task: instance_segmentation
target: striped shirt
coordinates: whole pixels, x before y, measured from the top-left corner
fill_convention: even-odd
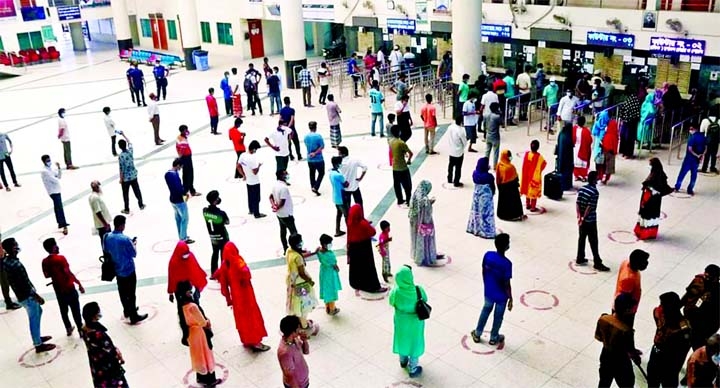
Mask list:
[[[580,216],[584,215],[583,222],[592,223],[597,221],[597,217],[596,210],[599,197],[599,192],[594,185],[587,184],[578,190],[577,199],[576,203]]]

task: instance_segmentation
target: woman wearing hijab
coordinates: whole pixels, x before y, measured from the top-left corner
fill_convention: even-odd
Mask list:
[[[600,145],[604,164],[597,165],[597,159],[596,163],[598,178],[603,184],[607,184],[610,178],[615,172],[615,158],[618,153],[619,141],[618,121],[611,115],[605,131],[604,135],[601,139]]]
[[[82,329],[82,338],[86,346],[93,383],[93,387],[121,387],[126,388],[129,386],[125,376],[125,369],[121,366],[125,363],[121,351],[114,346],[112,339],[107,335],[107,330],[99,321],[102,316],[98,303],[94,302],[90,302],[83,306],[82,314],[85,324]]]
[[[690,347],[690,334],[691,328],[688,320],[684,318],[681,312],[681,303],[679,295],[674,292],[668,292],[660,295],[660,305],[653,310],[653,315],[656,325],[656,331],[653,345],[647,367],[647,377],[648,387],[678,387],[678,377],[683,365],[687,352]]]
[[[262,343],[262,339],[267,336],[263,317],[256,300],[253,286],[251,280],[252,276],[249,268],[233,242],[227,242],[223,248],[221,265],[213,276],[220,284],[221,293],[225,298],[228,306],[232,307],[236,327],[243,345],[257,352],[268,351],[270,347]]]
[[[673,188],[667,184],[667,177],[663,170],[662,162],[658,158],[654,157],[649,160],[650,169],[650,173],[642,185],[642,193],[640,203],[639,218],[634,229],[634,233],[640,240],[655,239],[657,236],[660,220],[662,197],[673,192]]]
[[[500,157],[500,161],[496,167],[496,172],[497,176],[496,180],[498,188],[498,201],[497,214],[498,218],[508,221],[521,221],[527,217],[523,213],[522,204],[519,189],[519,178],[516,169],[511,162],[512,156],[510,150],[502,150]]]
[[[563,191],[572,189],[573,183],[574,159],[574,144],[572,140],[572,135],[573,127],[571,123],[566,123],[563,127],[558,136],[558,144],[557,142],[555,153],[557,157],[556,162],[556,171],[560,172],[562,177],[562,187]]]
[[[180,327],[182,331],[182,338],[181,343],[186,346],[188,345],[188,327],[185,321],[182,307],[179,301],[180,297],[184,294],[184,290],[178,290],[179,283],[184,282],[188,282],[194,288],[193,297],[193,302],[199,306],[199,302],[200,294],[207,284],[207,275],[197,261],[186,242],[181,240],[177,243],[168,265],[168,285],[167,290],[171,303],[174,299],[178,299],[177,305],[179,322]]]
[[[573,156],[574,154],[574,169],[573,173],[576,181],[586,181],[590,166],[592,155],[592,146],[593,140],[592,133],[585,125],[586,121],[584,115],[577,118],[576,125],[573,127],[572,136],[574,147]]]
[[[604,156],[601,144],[607,130],[607,127],[610,121],[610,116],[609,111],[605,110],[598,114],[591,131],[592,139],[592,160],[594,160],[596,164],[596,171],[598,164],[604,164]]]
[[[526,196],[526,209],[532,212],[539,212],[537,205],[537,199],[542,196],[542,186],[543,180],[542,173],[547,164],[542,155],[538,152],[540,144],[538,140],[532,140],[530,146],[530,150],[525,153],[523,160],[520,189],[520,194]]]
[[[647,94],[641,106],[641,114],[637,132],[637,141],[641,143],[641,145],[645,145],[649,146],[652,140],[654,121],[654,119],[657,113],[657,106],[653,104],[654,92],[652,92]]]
[[[422,367],[418,365],[419,357],[424,354],[425,348],[424,332],[425,322],[419,319],[415,309],[419,293],[422,300],[426,302],[428,298],[423,287],[415,285],[412,271],[409,266],[405,265],[395,274],[395,285],[389,295],[389,303],[394,309],[393,353],[399,355],[401,367],[407,370],[411,378],[420,376],[422,372]]]
[[[416,189],[412,197],[409,213],[411,240],[411,255],[416,264],[420,266],[436,266],[438,260],[444,260],[443,256],[437,254],[435,229],[433,219],[432,210],[435,199],[428,197],[433,185],[427,180],[422,180]]]
[[[350,285],[353,289],[372,293],[379,293],[387,291],[387,288],[381,287],[375,266],[372,239],[376,232],[374,227],[364,217],[362,206],[358,204],[354,204],[350,209],[348,213],[347,236],[347,256],[349,267],[349,281]]]
[[[192,369],[196,374],[196,381],[204,387],[213,387],[222,383],[222,379],[218,379],[215,374],[215,362],[211,344],[207,338],[206,331],[211,330],[211,323],[204,315],[197,304],[194,302],[191,287],[185,282],[185,287],[181,286],[186,292],[179,298],[178,303],[182,305],[183,311],[189,330],[188,342],[189,346]]]
[[[493,239],[496,235],[494,207],[493,199],[495,192],[495,179],[489,172],[489,158],[483,157],[478,160],[475,171],[473,173],[473,181],[475,185],[471,210],[466,231],[473,235],[488,239]]]
[[[308,273],[306,265],[305,256],[306,252],[303,248],[303,242],[301,234],[292,234],[289,239],[289,248],[286,253],[286,261],[288,274],[286,280],[287,289],[286,308],[287,314],[297,316],[300,320],[302,329],[307,336],[313,335],[317,335],[320,327],[312,321],[307,319],[308,314],[317,306],[318,302],[315,293],[314,287],[315,283]]]

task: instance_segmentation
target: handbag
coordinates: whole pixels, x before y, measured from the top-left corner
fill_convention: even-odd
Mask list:
[[[105,244],[105,239],[107,236],[106,234],[103,239],[103,255],[98,258],[101,263],[101,280],[109,282],[113,281],[117,274],[116,273],[114,264],[110,253],[104,248]]]
[[[429,318],[432,310],[432,307],[423,300],[422,299],[421,291],[418,286],[415,286],[417,298],[417,301],[415,306],[415,310],[419,320],[425,320]]]
[[[434,225],[432,224],[425,224],[421,223],[420,225],[419,223],[418,231],[421,236],[426,237],[434,235]]]
[[[294,285],[294,291],[296,296],[301,297],[305,297],[311,294],[311,291],[312,287],[309,282],[303,282]]]

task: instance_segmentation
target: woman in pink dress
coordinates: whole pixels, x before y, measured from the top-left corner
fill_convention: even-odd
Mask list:
[[[222,383],[222,379],[215,378],[215,362],[213,353],[205,332],[211,328],[211,323],[205,317],[198,306],[194,301],[191,288],[188,282],[181,282],[178,288],[187,290],[178,301],[182,306],[183,314],[189,329],[188,342],[192,367],[192,369],[196,374],[196,379],[197,383],[205,387],[213,387]]]

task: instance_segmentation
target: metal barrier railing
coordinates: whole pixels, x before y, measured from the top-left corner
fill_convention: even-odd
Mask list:
[[[668,154],[668,165],[672,164],[672,157],[674,149],[677,148],[676,159],[679,160],[683,158],[682,151],[689,135],[689,126],[694,119],[700,122],[704,114],[703,112],[699,112],[673,125],[670,131],[670,140]]]
[[[542,132],[542,130],[544,115],[546,101],[545,98],[541,97],[527,102],[527,136],[530,136],[531,124],[536,121],[539,121],[539,127]],[[533,114],[538,112],[538,110],[540,114]]]

